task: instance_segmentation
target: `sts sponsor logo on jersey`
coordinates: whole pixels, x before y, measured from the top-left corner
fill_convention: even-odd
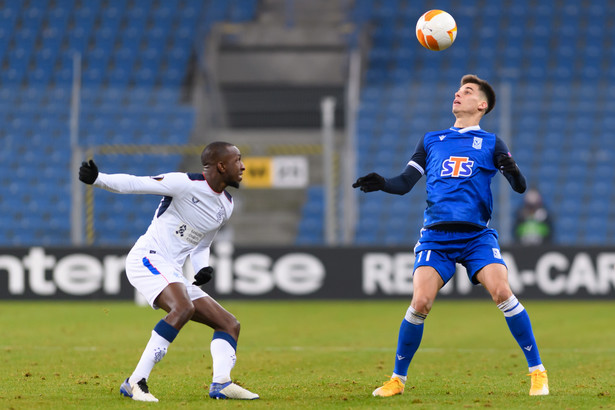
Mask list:
[[[442,166],[441,175],[439,176],[446,177],[469,177],[472,173],[472,169],[474,162],[467,157],[450,156],[449,158],[443,161]]]

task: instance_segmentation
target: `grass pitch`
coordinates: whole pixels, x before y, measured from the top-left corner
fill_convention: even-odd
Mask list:
[[[529,379],[523,354],[508,331],[504,318],[491,301],[437,301],[427,320],[422,344],[411,365],[409,378],[404,395],[385,399],[372,397],[370,392],[388,378],[392,370],[399,324],[410,301],[325,302],[304,302],[222,301],[223,305],[237,316],[242,325],[237,364],[232,374],[235,380],[262,397],[255,402],[213,401],[207,395],[211,374],[210,342],[212,331],[201,324],[189,323],[171,346],[167,355],[155,368],[149,380],[151,391],[160,399],[160,403],[140,403],[119,396],[119,385],[133,370],[156,322],[163,316],[163,312],[119,302],[0,302],[0,408],[30,409],[143,408],[171,409],[182,408],[281,408],[407,408],[426,409],[455,408],[513,408],[578,409],[615,408],[615,302],[524,302],[532,320],[542,358],[548,370],[551,396],[529,397]]]

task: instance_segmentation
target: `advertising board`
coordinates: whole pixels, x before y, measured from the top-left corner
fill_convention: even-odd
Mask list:
[[[203,287],[213,298],[225,299],[316,299],[411,298],[414,255],[410,248],[396,247],[373,248],[369,247],[275,247],[251,248],[235,247],[230,242],[219,242],[213,246],[210,262],[215,269],[214,279]],[[127,248],[32,248],[0,248],[0,299],[16,300],[21,299],[106,299],[129,300],[135,298],[135,292],[125,276],[124,267]],[[615,248],[512,247],[502,249],[502,255],[508,266],[510,283],[514,293],[525,299],[558,298],[615,299]],[[439,298],[483,298],[488,296],[483,288],[470,283],[463,267],[458,265],[457,275],[440,291]],[[193,277],[192,264],[186,263],[183,273],[189,278]]]

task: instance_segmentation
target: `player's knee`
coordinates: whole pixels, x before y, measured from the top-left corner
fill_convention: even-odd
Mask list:
[[[503,287],[499,287],[492,291],[491,295],[493,300],[496,304],[499,304],[505,301],[511,297],[513,293],[512,292],[508,286],[501,286]]]
[[[186,319],[186,321],[190,320],[194,314],[196,309],[193,303],[192,302],[184,308],[184,310],[183,314],[185,315]]]
[[[421,296],[417,297],[415,296],[412,300],[411,305],[416,311],[424,314],[428,314],[430,311],[432,307],[433,303],[433,299],[425,296]]]
[[[224,318],[222,322],[222,330],[236,338],[239,336],[240,328],[240,323],[235,317],[235,316],[227,312],[227,314]]]
[[[239,321],[232,315],[229,321],[229,326],[232,333],[232,334],[239,335],[240,329],[241,326]]]
[[[176,308],[172,310],[171,314],[175,316],[177,321],[183,324],[187,323],[191,319],[195,312],[195,308],[194,304],[190,301],[177,306]]]

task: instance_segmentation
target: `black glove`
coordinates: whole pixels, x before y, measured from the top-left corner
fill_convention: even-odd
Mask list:
[[[499,170],[504,173],[504,172],[515,175],[520,172],[515,161],[511,156],[504,154],[499,154],[496,159],[496,164]]]
[[[97,165],[95,164],[93,160],[89,160],[90,163],[83,161],[79,170],[79,180],[87,184],[93,184],[97,178],[99,173]]]
[[[376,173],[371,173],[359,178],[358,178],[356,182],[351,186],[354,188],[360,188],[364,192],[369,192],[381,190],[385,187],[385,178]]]
[[[199,272],[194,276],[195,280],[192,285],[200,286],[207,283],[208,282],[212,279],[213,275],[213,268],[210,266],[200,269]]]

